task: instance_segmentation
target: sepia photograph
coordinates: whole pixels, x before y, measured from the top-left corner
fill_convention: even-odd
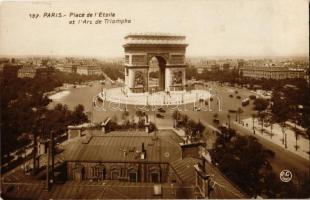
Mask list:
[[[53,199],[276,199],[310,199],[310,109],[309,54],[309,0],[106,0],[15,0],[0,0],[0,109],[1,157],[0,199],[48,200]]]

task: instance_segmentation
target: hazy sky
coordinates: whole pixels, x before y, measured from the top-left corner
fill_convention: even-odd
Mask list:
[[[2,2],[0,9],[0,55],[76,55],[98,57],[111,57],[123,55],[123,37],[130,32],[162,32],[184,34],[188,41],[187,55],[192,56],[275,56],[308,55],[309,49],[308,32],[308,0],[201,0],[184,1],[168,0],[154,1],[135,0],[120,1],[104,0],[102,1],[61,1],[27,2]],[[122,19],[126,18],[132,20],[132,24],[87,24],[81,24],[69,25],[70,20],[86,19],[69,17],[57,18],[42,18],[43,12],[61,12],[67,15],[71,12],[85,12],[112,12],[116,14],[115,19]],[[29,13],[37,13],[41,15],[37,20],[29,17]],[[91,20],[100,19],[98,17]]]

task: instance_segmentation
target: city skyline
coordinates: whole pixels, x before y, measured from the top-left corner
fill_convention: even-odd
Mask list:
[[[248,2],[243,0],[229,1],[198,1],[194,3],[187,1],[171,1],[167,2],[159,1],[130,1],[124,2],[107,0],[102,2],[92,1],[86,6],[80,2],[61,1],[49,2],[5,2],[1,4],[0,24],[0,56],[76,56],[100,58],[111,57],[122,57],[123,53],[122,45],[124,41],[124,36],[132,32],[160,32],[175,33],[185,35],[189,44],[187,55],[191,57],[265,57],[308,56],[309,49],[308,44],[308,1],[304,0],[294,1],[289,0],[281,1],[276,0],[268,1],[259,1],[255,0]],[[114,12],[117,18],[126,18],[133,21],[129,24],[104,24],[100,25],[90,24],[83,24],[69,25],[68,21],[75,18],[47,18],[31,19],[28,14],[35,13],[42,14],[46,12],[78,13],[97,12]],[[140,5],[144,9],[139,9]]]

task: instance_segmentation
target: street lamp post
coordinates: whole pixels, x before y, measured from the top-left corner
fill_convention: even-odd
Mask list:
[[[51,131],[50,134],[50,138],[51,136],[50,140],[50,144],[51,152],[50,150],[51,156],[51,180],[54,180],[54,164],[55,158],[54,160],[55,155],[55,151],[54,146],[55,145],[54,142],[54,131]]]
[[[35,175],[37,171],[37,160],[36,162],[37,156],[37,134],[35,133],[33,133],[34,138],[33,139],[33,167],[32,174]]]
[[[46,171],[46,177],[45,190],[49,191],[50,189],[50,164],[49,160],[50,162],[50,158],[51,144],[50,139],[47,139],[46,142],[48,142],[48,147],[47,156]]]
[[[287,133],[285,133],[285,148],[287,148]]]
[[[40,118],[36,120],[35,124],[32,131],[33,131],[33,167],[32,174],[35,175],[36,175],[38,166],[37,165],[39,161],[39,159],[37,153],[38,149],[37,148],[37,140],[38,134],[37,136],[38,130],[39,125],[42,125],[42,130],[41,128],[42,134],[43,136],[44,134],[45,117],[44,113]],[[38,109],[36,108],[32,108],[33,112],[37,113]]]
[[[155,133],[157,132],[156,127],[156,108],[155,106],[154,113],[154,124],[155,128],[154,133],[156,139],[157,134]]]
[[[230,120],[231,116],[229,114],[227,115],[228,121],[228,127],[230,130]]]
[[[45,190],[49,191],[50,189],[51,184],[53,183],[54,175],[54,157],[53,153],[54,149],[53,148],[54,132],[50,130],[49,137],[46,141],[48,143],[47,160],[46,166],[47,164],[46,171],[46,179]],[[52,157],[52,166],[50,166],[50,165],[51,155]]]

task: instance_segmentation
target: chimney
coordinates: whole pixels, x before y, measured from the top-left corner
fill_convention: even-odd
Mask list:
[[[142,147],[140,156],[141,160],[145,160],[146,158],[146,151],[144,147],[144,143],[142,143]]]

